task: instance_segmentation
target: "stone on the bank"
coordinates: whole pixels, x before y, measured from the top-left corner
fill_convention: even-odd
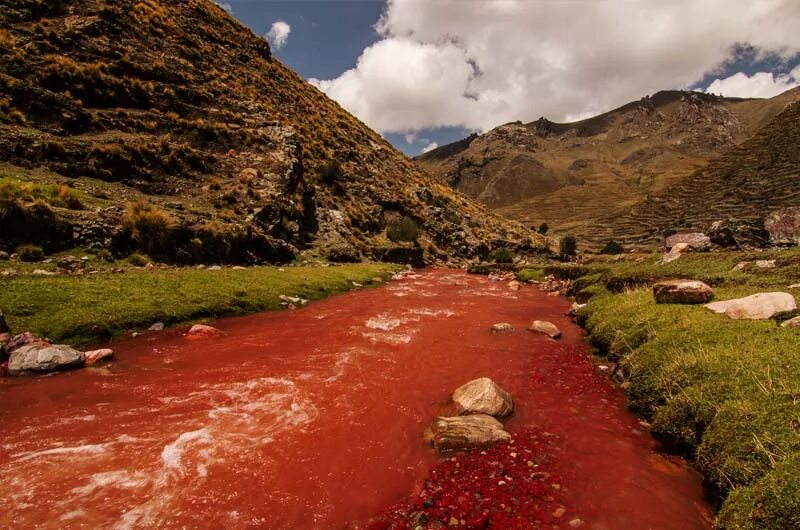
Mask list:
[[[680,304],[699,304],[709,302],[713,297],[713,291],[711,287],[703,282],[694,280],[670,280],[656,283],[653,287],[653,293],[657,303]]]
[[[574,302],[571,306],[569,311],[568,312],[569,315],[576,316],[579,311],[586,307],[587,304],[583,304],[576,302]]]
[[[192,326],[184,337],[190,340],[199,340],[212,338],[222,336],[223,332],[218,329],[207,325],[197,324]]]
[[[795,329],[800,328],[800,316],[784,321],[781,325],[782,327]]]
[[[715,302],[704,306],[717,313],[724,314],[732,319],[766,320],[778,313],[795,310],[797,308],[795,299],[790,293],[777,292],[761,293],[742,298]]]
[[[148,328],[148,331],[160,331],[164,330],[165,326],[163,322],[157,322],[153,324]]]
[[[530,331],[544,334],[554,339],[558,339],[561,335],[561,330],[557,326],[550,322],[537,320],[531,324]]]
[[[774,259],[770,260],[756,260],[755,264],[757,268],[775,268],[776,266],[776,261],[777,260]]]
[[[7,350],[9,353],[16,349],[29,344],[34,343],[45,343],[47,342],[37,336],[31,332],[23,332],[25,333],[18,334],[12,337],[7,344]]]
[[[113,350],[109,349],[101,349],[85,352],[85,366],[92,366],[98,363],[103,360],[111,359],[114,355]]]
[[[42,373],[79,368],[84,365],[85,354],[66,345],[56,345],[36,342],[14,349],[11,353],[8,365],[9,375],[21,375],[35,373]]]
[[[706,235],[699,232],[695,232],[693,233],[681,233],[672,235],[666,238],[665,247],[669,250],[674,249],[676,245],[681,244],[687,245],[685,250],[696,251],[708,251],[711,247],[711,239]]]
[[[436,419],[431,427],[431,436],[433,445],[437,450],[442,451],[487,447],[500,442],[508,442],[511,438],[511,434],[504,430],[503,425],[493,417],[486,415],[468,415],[470,416],[440,417]]]
[[[452,398],[458,409],[459,414],[463,415],[478,414],[484,414],[497,417],[503,417],[512,413],[514,408],[513,400],[509,393],[504,390],[489,378],[483,377],[466,383],[454,391]]]
[[[514,331],[514,327],[508,323],[496,323],[490,327],[490,332],[495,334],[504,333],[509,333]]]
[[[662,256],[661,264],[667,264],[675,261],[681,257],[689,248],[689,245],[686,243],[677,243],[672,247],[670,251]]]

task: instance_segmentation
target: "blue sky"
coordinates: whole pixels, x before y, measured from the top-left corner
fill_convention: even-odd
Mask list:
[[[426,147],[445,144],[511,120],[531,121],[543,115],[558,121],[577,119],[608,110],[656,90],[677,88],[710,89],[730,95],[769,96],[800,83],[800,24],[800,1],[778,0],[767,17],[748,8],[749,0],[706,0],[700,9],[693,0],[676,0],[670,3],[641,1],[639,12],[622,2],[532,2],[525,0],[464,1],[448,0],[393,0],[389,6],[382,0],[221,0],[236,18],[262,36],[267,34],[276,22],[283,22],[282,46],[275,41],[275,28],[271,36],[274,56],[313,82],[406,153],[416,156]],[[720,3],[732,16],[720,18],[712,3]],[[648,24],[655,24],[664,41],[653,40]],[[593,40],[586,39],[580,24],[593,33]],[[624,42],[624,38],[639,39],[635,47]],[[383,26],[375,30],[382,13],[386,15]]]

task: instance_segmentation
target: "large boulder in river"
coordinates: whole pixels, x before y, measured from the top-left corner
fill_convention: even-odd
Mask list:
[[[710,250],[711,246],[711,239],[706,235],[699,232],[694,232],[690,233],[680,233],[672,235],[666,238],[665,243],[666,250],[671,250],[677,245],[683,243],[688,245],[688,250],[700,252]]]
[[[699,304],[709,302],[713,297],[713,291],[711,287],[703,282],[694,280],[669,280],[656,283],[653,287],[653,291],[654,297],[657,303],[679,304]]]
[[[532,324],[529,330],[538,333],[544,334],[550,337],[550,338],[557,339],[561,337],[561,330],[557,326],[550,322],[537,320],[532,323]]]
[[[189,329],[185,335],[185,338],[191,340],[203,340],[222,336],[224,333],[220,330],[211,326],[199,324],[195,324]]]
[[[504,390],[489,378],[483,377],[466,383],[454,391],[452,398],[458,409],[459,413],[463,415],[476,414],[484,414],[497,417],[503,417],[512,413],[514,408],[513,400],[509,393]]]
[[[430,429],[431,440],[436,450],[443,451],[486,447],[496,443],[510,441],[511,434],[504,430],[503,425],[496,419],[487,415],[470,415],[468,416],[446,417],[439,417],[433,423]]]
[[[770,214],[765,218],[764,225],[770,236],[770,242],[774,245],[793,245],[800,244],[800,206],[781,209]]]
[[[764,248],[768,246],[770,237],[769,232],[765,229],[763,220],[728,219],[716,221],[712,224],[708,232],[708,235],[712,243],[720,247],[736,249],[747,248]]]
[[[791,294],[782,292],[772,292],[768,293],[760,293],[742,298],[715,302],[704,306],[717,313],[724,314],[732,319],[766,320],[779,313],[792,311],[797,308],[795,299]]]
[[[104,360],[109,360],[113,358],[114,354],[113,350],[109,349],[99,349],[85,352],[85,366],[92,366]]]
[[[501,323],[497,323],[491,326],[490,331],[492,334],[510,333],[514,331],[514,326],[508,323],[503,322]]]
[[[84,365],[85,354],[66,345],[55,345],[39,342],[34,342],[14,349],[11,353],[8,365],[9,375],[20,375],[58,371],[79,368]]]

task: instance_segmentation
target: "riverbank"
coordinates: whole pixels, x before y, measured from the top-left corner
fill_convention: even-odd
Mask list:
[[[570,282],[569,293],[588,304],[577,313],[592,342],[610,359],[617,362],[625,377],[623,384],[631,409],[652,422],[652,433],[692,459],[723,502],[718,521],[720,528],[742,530],[780,530],[800,527],[800,477],[796,472],[800,463],[800,331],[781,327],[776,320],[756,321],[731,320],[699,306],[656,305],[651,291],[654,281],[671,278],[702,279],[713,287],[718,301],[776,290],[800,296],[800,250],[783,251],[687,254],[671,264],[659,265],[660,256],[600,258],[578,265],[556,265],[521,271],[521,279],[536,279],[551,274]]]
[[[110,267],[103,268],[97,274],[19,275],[3,277],[0,292],[0,306],[11,329],[17,332],[30,331],[53,340],[79,346],[112,340],[127,332],[144,330],[154,323],[161,322],[168,326],[202,320],[285,308],[292,302],[284,297],[316,300],[361,286],[375,285],[400,269],[397,265],[381,263],[366,263],[331,266],[223,268],[218,270],[186,268],[126,268],[112,273]]]

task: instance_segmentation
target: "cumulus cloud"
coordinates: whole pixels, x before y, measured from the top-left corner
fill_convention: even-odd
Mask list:
[[[426,153],[435,149],[439,146],[437,142],[431,142],[422,148],[421,153]]]
[[[265,36],[267,38],[274,48],[279,49],[283,47],[288,40],[291,30],[291,26],[287,23],[283,21],[275,21]]]
[[[317,86],[379,132],[404,132],[455,125],[481,131],[518,118],[527,122],[543,115],[555,120],[601,112],[658,90],[691,86],[731,57],[733,46],[744,43],[786,59],[800,51],[800,3],[796,0],[669,0],[554,2],[519,0],[390,0],[376,28],[382,38],[363,51],[354,67],[332,80],[311,80]]]
[[[800,65],[787,75],[775,75],[770,72],[758,72],[749,76],[741,71],[724,79],[716,79],[707,87],[707,92],[731,97],[756,98],[770,98],[800,85]]]

